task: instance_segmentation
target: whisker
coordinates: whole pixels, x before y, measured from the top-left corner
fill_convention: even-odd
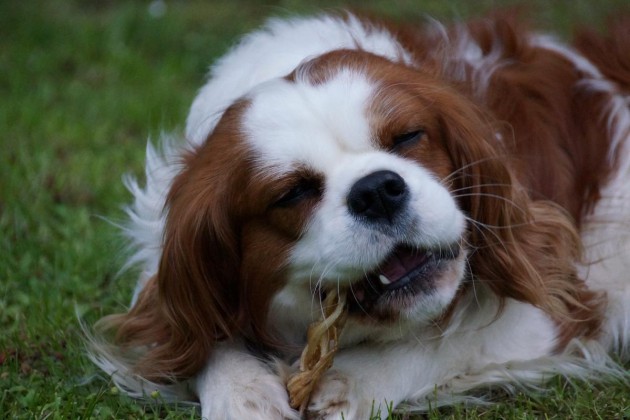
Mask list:
[[[453,196],[456,198],[478,196],[493,198],[499,200],[504,201],[514,206],[514,208],[521,210],[524,214],[525,213],[527,212],[519,206],[512,200],[497,194],[478,192],[472,192],[474,193],[461,194],[457,194]]]
[[[467,216],[464,216],[466,220],[473,224],[483,227],[489,230],[492,229],[496,230],[509,229],[520,227],[529,226],[533,223],[529,222],[517,223],[512,223],[504,225],[496,225],[484,223]]]
[[[483,224],[475,221],[469,218],[467,218],[478,231],[484,237],[484,241],[488,243],[488,246],[495,244],[491,242],[489,242],[486,233],[491,233],[497,241],[496,244],[501,245],[507,252],[507,249],[504,244],[504,242],[494,230],[494,229],[483,225]],[[476,248],[479,249],[479,245],[477,245]]]
[[[462,187],[460,188],[449,190],[452,193],[456,193],[462,191],[471,190],[475,188],[484,187],[511,187],[512,185],[504,183],[486,183],[484,184],[478,184],[467,186]]]
[[[501,158],[497,156],[498,157],[485,157],[487,158],[476,160],[478,161],[471,162],[458,168],[453,171],[442,180],[445,181],[449,181],[460,172],[464,170],[483,163],[493,160],[498,160]]]

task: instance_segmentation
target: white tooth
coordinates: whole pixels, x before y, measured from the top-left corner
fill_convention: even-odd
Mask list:
[[[388,285],[392,283],[391,282],[385,275],[381,274],[380,273],[379,278],[380,282],[384,285]]]

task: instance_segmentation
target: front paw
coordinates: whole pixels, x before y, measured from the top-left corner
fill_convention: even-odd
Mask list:
[[[274,368],[243,350],[238,343],[229,343],[221,346],[212,354],[206,366],[193,383],[201,404],[201,413],[203,418],[209,420],[219,419],[224,420],[281,420],[288,419],[299,420],[299,413],[290,407],[281,364]]]
[[[307,409],[306,418],[310,420],[359,420],[381,418],[387,418],[388,410],[385,404],[379,404],[361,383],[349,375],[333,369],[324,374],[314,389]]]
[[[289,420],[299,420],[299,414],[289,406],[287,393],[284,384],[277,375],[269,374],[256,377],[246,383],[216,384],[224,389],[202,402],[202,417],[209,420],[222,419],[239,420],[243,419],[252,420]]]

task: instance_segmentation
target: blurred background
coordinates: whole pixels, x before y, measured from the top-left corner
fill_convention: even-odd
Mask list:
[[[234,44],[240,35],[272,16],[282,17],[349,8],[413,22],[428,15],[445,20],[461,19],[517,4],[536,26],[568,38],[573,27],[587,24],[604,30],[606,17],[628,7],[628,0],[440,1],[436,0],[266,1],[242,0],[230,1],[0,0],[0,418],[133,418],[142,417],[181,418],[194,416],[194,409],[138,403],[119,395],[107,378],[101,378],[85,357],[77,313],[90,324],[102,315],[126,309],[133,286],[134,272],[119,272],[127,254],[116,224],[124,220],[123,205],[131,199],[120,180],[125,173],[142,176],[146,140],[158,137],[162,131],[178,133],[183,127],[187,110],[212,61]],[[629,385],[609,386],[605,389],[581,385],[574,389],[559,379],[551,395],[537,400],[517,394],[495,408],[467,410],[463,407],[431,411],[425,418],[537,417],[562,418],[619,418],[630,415]]]

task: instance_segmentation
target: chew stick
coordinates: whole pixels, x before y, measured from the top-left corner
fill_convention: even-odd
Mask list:
[[[334,356],[338,348],[338,338],[346,319],[347,313],[345,309],[345,292],[340,292],[331,289],[327,294],[323,302],[323,319],[313,323],[309,327],[307,333],[307,343],[301,355],[299,371],[290,376],[287,385],[290,405],[295,409],[299,409],[300,413],[304,413],[308,405],[312,391],[320,378],[332,365]]]

